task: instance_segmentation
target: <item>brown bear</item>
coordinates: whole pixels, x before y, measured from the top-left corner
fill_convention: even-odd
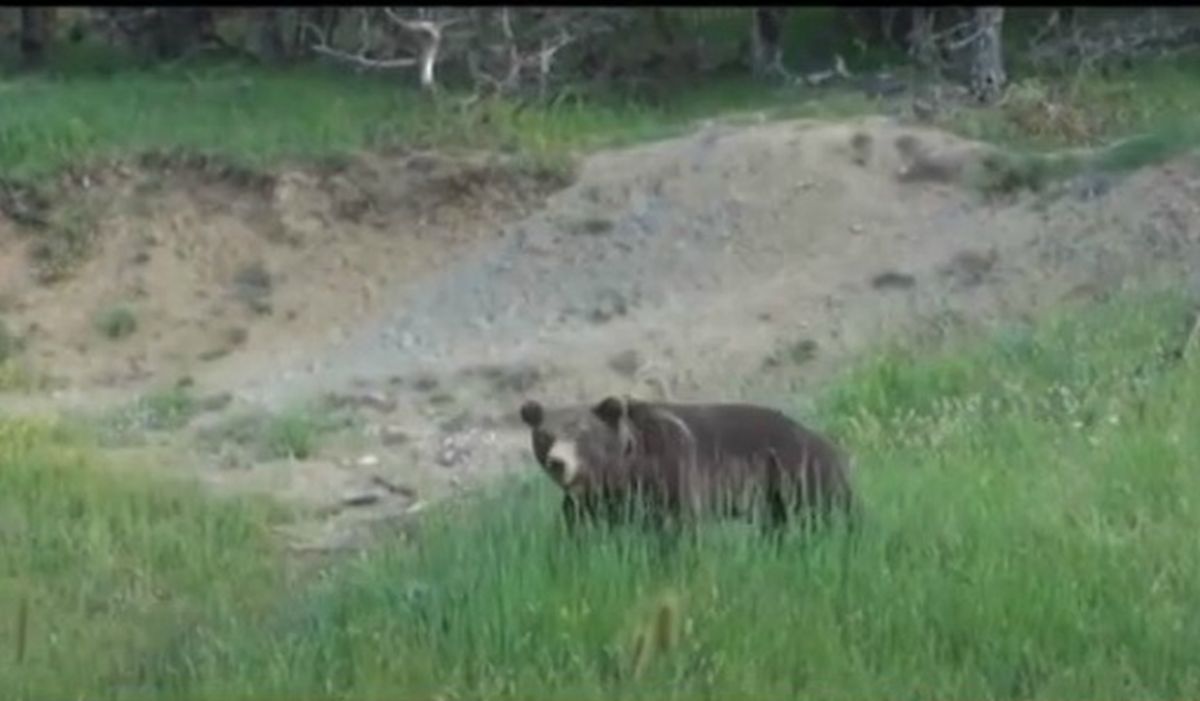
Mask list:
[[[551,422],[540,403],[528,400],[520,409],[521,420],[531,429],[533,453],[545,472],[564,490],[563,513],[570,530],[580,518],[614,520],[628,516],[631,505],[656,522],[669,518],[680,524],[703,514],[737,518],[762,517],[765,527],[778,529],[793,515],[830,517],[838,508],[849,517],[853,500],[848,461],[828,439],[802,426],[777,410],[746,404],[688,404],[649,402],[609,397],[589,409]]]

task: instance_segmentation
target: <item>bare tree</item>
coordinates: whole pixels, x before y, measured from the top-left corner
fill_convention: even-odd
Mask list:
[[[510,94],[532,90],[545,97],[562,50],[584,39],[590,41],[614,31],[625,11],[600,8],[513,8],[503,7],[469,8],[356,8],[350,18],[356,26],[356,48],[350,49],[338,44],[327,32],[310,22],[306,26],[313,51],[365,69],[417,69],[420,85],[430,91],[437,89],[440,66],[454,66],[470,77],[479,91]]]

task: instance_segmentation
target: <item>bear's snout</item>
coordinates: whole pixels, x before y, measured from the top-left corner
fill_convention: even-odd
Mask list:
[[[566,468],[566,464],[563,460],[556,457],[550,457],[546,463],[546,469],[556,481],[562,482],[565,476]]]

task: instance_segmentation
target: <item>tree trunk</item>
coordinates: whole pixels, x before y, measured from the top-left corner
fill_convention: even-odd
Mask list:
[[[20,7],[20,34],[19,45],[22,59],[27,67],[33,67],[41,65],[45,58],[46,49],[51,37],[55,16],[55,7]]]
[[[208,8],[194,8],[158,8],[148,28],[150,48],[155,58],[162,60],[177,59],[195,47],[200,41],[213,33],[213,20],[211,12]]]
[[[260,55],[269,62],[278,62],[290,57],[283,29],[282,13],[286,10],[270,7],[258,9],[259,49]]]
[[[1006,76],[1003,64],[1003,49],[1001,41],[1004,12],[1003,7],[988,6],[975,8],[975,29],[977,36],[971,46],[971,88],[975,97],[985,103],[993,101],[1000,95],[1006,81]]]
[[[937,17],[937,9],[915,6],[910,9],[911,22],[909,32],[906,37],[908,51],[920,68],[940,72],[939,48],[936,43],[934,33]]]
[[[751,26],[751,66],[753,75],[758,78],[786,74],[782,59],[782,44],[783,22],[787,9],[778,7],[760,7],[754,9]]]

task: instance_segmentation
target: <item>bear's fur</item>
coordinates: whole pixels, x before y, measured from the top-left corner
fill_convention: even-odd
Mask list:
[[[611,397],[565,420],[550,422],[541,404],[529,400],[520,409],[521,420],[530,428],[534,455],[547,474],[564,490],[563,512],[569,528],[580,518],[615,520],[627,514],[621,510],[639,504],[652,520],[690,521],[704,513],[724,517],[765,517],[766,526],[782,527],[792,515],[829,516],[837,508],[848,514],[853,500],[848,461],[828,439],[804,427],[777,410],[746,404],[686,404],[649,402]]]

